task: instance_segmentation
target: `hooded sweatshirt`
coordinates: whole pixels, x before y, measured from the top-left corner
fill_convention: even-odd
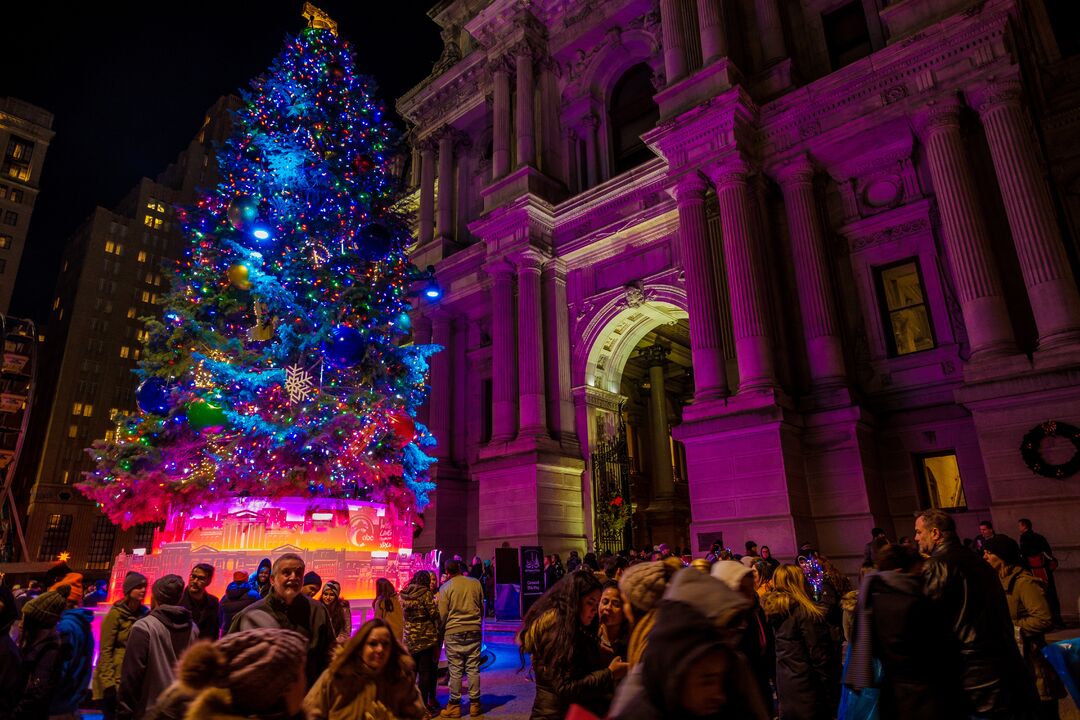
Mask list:
[[[64,660],[61,669],[60,679],[50,702],[50,715],[67,715],[76,711],[88,693],[93,667],[93,658],[95,642],[91,627],[93,616],[91,611],[78,608],[65,610],[56,628],[61,640],[62,653]]]
[[[228,630],[235,616],[243,609],[260,599],[258,592],[254,590],[249,582],[234,582],[227,586],[225,597],[221,599],[218,608],[218,615],[220,634],[224,635]]]
[[[121,720],[142,718],[149,706],[174,681],[174,670],[180,657],[186,649],[198,637],[188,609],[179,606],[161,605],[133,624],[129,637],[121,672],[117,717]]]
[[[249,581],[250,587],[261,597],[265,597],[270,591],[271,586],[269,580],[269,575],[266,584],[260,584],[258,579],[259,571],[264,567],[272,571],[272,564],[269,558],[263,558],[260,562],[255,572],[250,576]]]

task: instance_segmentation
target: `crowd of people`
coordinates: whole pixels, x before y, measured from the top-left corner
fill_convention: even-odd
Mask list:
[[[914,536],[893,542],[877,527],[866,545],[858,588],[813,546],[803,543],[794,562],[784,564],[750,540],[741,554],[717,544],[702,558],[666,546],[611,554],[545,558],[546,591],[527,611],[517,635],[522,664],[535,683],[532,719],[595,718],[650,720],[669,718],[817,720],[1002,718],[1056,719],[1065,686],[1042,654],[1046,633],[1061,621],[1052,575],[1056,564],[1048,542],[1023,519],[1018,542],[983,522],[978,539],[960,542],[951,515],[932,509],[916,517]],[[200,718],[412,719],[481,716],[480,665],[489,565],[447,560],[443,575],[420,570],[399,590],[386,577],[376,580],[371,618],[353,632],[353,610],[337,582],[308,571],[299,555],[285,554],[247,574],[236,572],[220,600],[209,592],[216,571],[208,563],[192,566],[188,578],[167,574],[152,582],[137,572],[128,573],[95,641],[79,575],[58,564],[41,583],[15,592],[0,583],[0,718],[73,718],[91,701],[110,720],[178,720]],[[436,698],[439,658],[446,652],[450,701],[443,708]]]

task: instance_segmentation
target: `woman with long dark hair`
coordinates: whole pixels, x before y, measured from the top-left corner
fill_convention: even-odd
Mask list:
[[[340,583],[335,580],[330,580],[323,586],[320,598],[328,613],[332,632],[337,646],[345,645],[352,633],[352,622],[351,609],[348,601],[342,597]]]
[[[835,715],[839,699],[840,665],[823,608],[814,602],[805,576],[799,566],[784,564],[775,570],[772,581],[774,589],[762,598],[762,606],[774,630],[776,659],[776,679],[780,720],[831,720]]]
[[[427,714],[416,686],[414,663],[403,646],[395,637],[388,623],[376,618],[365,623],[342,649],[316,682],[305,698],[304,705],[308,720],[348,720],[371,717],[391,717],[403,720],[420,720]]]
[[[526,652],[530,655],[535,676],[536,692],[530,720],[562,720],[572,704],[577,704],[602,717],[606,715],[614,693],[616,683],[626,675],[628,666],[619,656],[609,662],[601,648],[598,635],[599,621],[597,609],[602,595],[602,584],[589,569],[568,574],[545,593],[527,612],[517,638],[524,668]]]
[[[378,578],[375,584],[376,596],[372,604],[374,609],[373,618],[384,620],[391,628],[396,639],[403,644],[404,622],[404,617],[401,604],[396,590],[391,582],[385,578]]]
[[[436,713],[440,710],[436,696],[437,684],[437,666],[440,647],[439,634],[439,616],[431,588],[431,572],[421,570],[414,574],[409,583],[401,592],[401,602],[405,621],[404,632],[404,640],[416,665],[421,696],[429,712]]]

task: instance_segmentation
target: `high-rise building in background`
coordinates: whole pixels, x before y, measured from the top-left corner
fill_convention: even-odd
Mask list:
[[[7,314],[19,264],[21,259],[34,206],[39,190],[43,164],[49,144],[55,134],[52,128],[53,116],[50,112],[15,98],[0,98],[0,150],[3,154],[0,164],[0,313]]]
[[[174,208],[195,200],[196,189],[216,183],[215,149],[228,135],[231,111],[240,102],[234,97],[223,97],[207,112],[204,124],[186,150],[155,181],[143,177],[115,209],[97,208],[74,234],[66,248],[48,323],[49,331],[43,354],[40,386],[54,392],[37,396],[30,435],[37,440],[19,464],[23,494],[28,500],[27,543],[32,560],[49,560],[68,552],[72,569],[93,573],[106,571],[121,548],[149,547],[153,527],[121,532],[73,486],[93,462],[85,450],[95,441],[117,431],[117,418],[135,409],[136,378],[131,374],[139,358],[146,332],[143,319],[161,313],[158,304],[166,292],[173,266],[184,248]]]

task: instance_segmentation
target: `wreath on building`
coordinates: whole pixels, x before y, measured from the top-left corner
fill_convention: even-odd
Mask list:
[[[1035,427],[1024,436],[1021,445],[1021,454],[1025,463],[1032,471],[1041,476],[1060,479],[1073,475],[1080,470],[1080,429],[1070,424],[1056,421],[1047,421]],[[1042,453],[1042,444],[1048,437],[1058,437],[1067,439],[1073,444],[1075,451],[1068,461],[1056,464],[1048,462]]]
[[[621,494],[616,494],[607,499],[600,514],[600,521],[607,532],[616,537],[621,537],[625,527],[632,521],[633,510],[630,502],[626,501]]]

